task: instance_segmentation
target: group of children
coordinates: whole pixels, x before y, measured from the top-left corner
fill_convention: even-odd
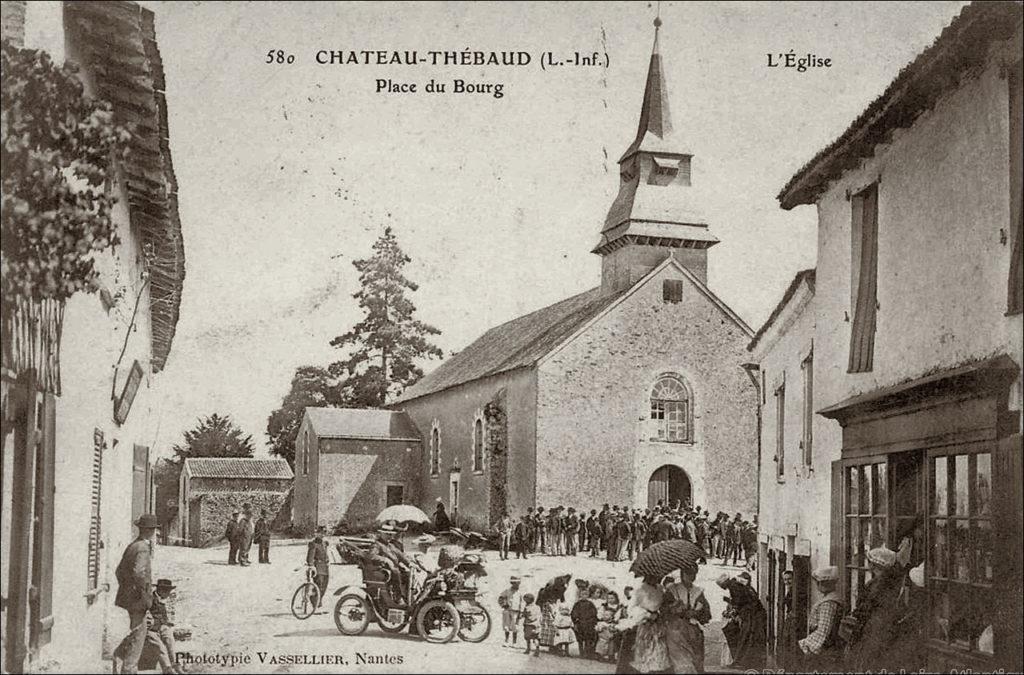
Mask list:
[[[568,576],[559,578],[563,586],[553,590],[550,583],[537,595],[521,592],[521,579],[513,575],[508,586],[499,596],[498,603],[502,610],[502,622],[506,647],[514,648],[518,646],[519,627],[521,623],[526,654],[539,655],[541,646],[550,648],[552,655],[569,656],[569,647],[576,644],[579,657],[601,660],[614,661],[617,655],[620,634],[615,625],[627,618],[633,587],[627,586],[624,590],[624,600],[614,591],[600,584],[592,584],[582,579],[576,580],[577,596],[571,606],[563,599]]]

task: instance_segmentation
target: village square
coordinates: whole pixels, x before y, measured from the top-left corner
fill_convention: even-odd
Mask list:
[[[905,3],[172,3],[149,0],[2,2],[2,599],[0,672],[556,672],[593,673],[1021,671],[1024,341],[1022,3],[1015,0]]]

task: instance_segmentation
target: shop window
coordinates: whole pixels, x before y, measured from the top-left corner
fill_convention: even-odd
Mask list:
[[[867,551],[883,545],[889,545],[889,529],[888,466],[886,459],[872,459],[870,463],[848,464],[844,469],[844,504],[843,543],[844,590],[848,607],[855,607],[858,599],[870,578],[866,556]]]
[[[993,626],[993,609],[997,602],[993,589],[994,545],[992,522],[992,458],[990,452],[967,452],[962,449],[940,454],[934,451],[929,459],[928,482],[929,505],[928,522],[929,555],[926,566],[930,599],[929,633],[931,637],[959,650],[991,655],[994,651]]]

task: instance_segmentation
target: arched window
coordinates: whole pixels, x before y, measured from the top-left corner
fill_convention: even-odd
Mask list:
[[[430,471],[432,476],[437,476],[440,472],[440,436],[438,426],[435,424],[432,428],[430,442]]]
[[[651,391],[651,419],[655,428],[655,438],[660,441],[673,442],[693,442],[693,433],[692,394],[682,378],[674,375],[660,377]]]
[[[477,418],[474,424],[473,447],[473,471],[483,471],[484,466],[484,438],[483,423],[482,419]]]

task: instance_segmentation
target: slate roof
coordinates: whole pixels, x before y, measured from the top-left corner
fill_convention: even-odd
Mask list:
[[[812,294],[815,290],[815,286],[816,268],[810,268],[798,272],[784,293],[782,298],[771,314],[768,318],[755,334],[748,346],[748,351],[753,351],[757,344],[763,336],[774,323],[782,311],[790,301],[803,281],[806,281]]]
[[[309,418],[314,432],[319,438],[345,438],[367,440],[420,440],[420,435],[406,412],[364,408],[341,408],[307,407],[306,414]]]
[[[295,476],[287,461],[282,459],[222,458],[187,458],[184,463],[192,478],[235,478],[258,479],[290,479]]]
[[[1019,27],[1022,17],[1022,5],[1018,2],[975,2],[965,7],[940,34],[933,43],[904,68],[882,94],[872,102],[839,138],[822,150],[792,177],[777,197],[782,208],[787,210],[799,205],[814,203],[831,182],[865,158],[873,155],[876,145],[888,142],[894,130],[911,126],[919,115],[933,106],[941,95],[957,86],[961,78],[977,70],[987,62],[990,46],[997,41],[1009,39]]]
[[[395,403],[411,400],[467,382],[532,365],[629,290],[615,293],[602,294],[601,288],[597,287],[544,308],[492,328],[460,352],[450,358],[404,393]]]

